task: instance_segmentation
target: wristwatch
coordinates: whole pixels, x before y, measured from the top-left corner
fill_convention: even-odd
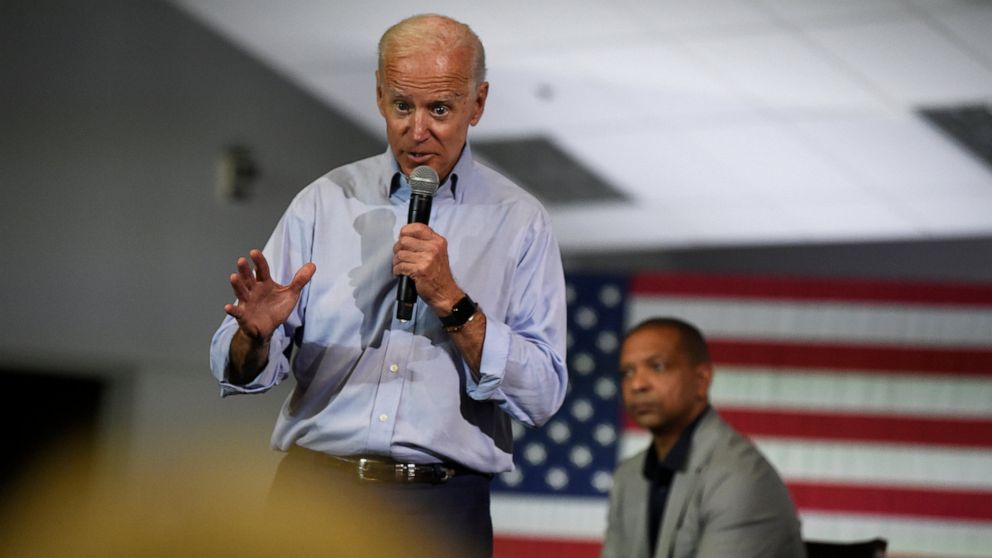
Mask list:
[[[459,330],[472,320],[476,313],[478,306],[467,294],[455,304],[452,309],[451,314],[439,317],[444,329],[449,332],[454,332]]]

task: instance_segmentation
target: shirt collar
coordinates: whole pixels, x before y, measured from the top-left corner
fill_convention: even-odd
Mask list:
[[[461,155],[445,183],[440,184],[434,198],[441,198],[449,197],[457,202],[461,201],[464,195],[464,187],[471,174],[475,162],[469,144],[467,140]],[[396,197],[403,201],[409,200],[410,189],[407,177],[401,171],[398,163],[392,153],[391,148],[387,146],[386,152],[389,169],[386,174],[391,177],[389,185],[389,197]]]
[[[691,442],[694,431],[704,416],[708,414],[711,406],[707,405],[704,409],[682,432],[663,460],[659,458],[653,444],[649,449],[645,458],[642,474],[646,479],[668,483],[675,472],[683,469],[687,461],[691,447]]]

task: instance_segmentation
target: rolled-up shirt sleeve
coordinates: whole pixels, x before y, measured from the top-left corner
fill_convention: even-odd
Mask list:
[[[497,400],[504,411],[528,426],[541,426],[561,407],[567,387],[567,371],[565,363],[566,311],[564,278],[559,248],[550,228],[546,214],[542,212],[542,218],[532,223],[510,286],[509,302],[504,320],[492,319],[488,313],[480,370],[479,382],[468,382],[469,397],[479,400]]]
[[[211,340],[210,357],[211,372],[220,384],[222,396],[263,393],[280,383],[292,372],[289,360],[294,332],[303,323],[304,311],[309,294],[309,286],[303,288],[298,304],[285,322],[273,332],[269,347],[268,362],[262,371],[250,382],[244,385],[237,385],[229,382],[230,346],[238,327],[237,320],[227,315]],[[313,212],[305,209],[313,204],[293,203],[282,217],[263,250],[263,254],[268,262],[272,279],[283,285],[290,283],[297,270],[311,259],[313,228]],[[311,194],[306,188],[298,196],[296,202]]]
[[[289,361],[285,353],[289,343],[289,339],[283,332],[284,326],[275,331],[270,342],[267,366],[252,381],[244,385],[231,384],[228,380],[229,376],[228,369],[230,362],[230,344],[238,328],[236,321],[229,316],[214,335],[211,344],[211,369],[221,388],[221,395],[225,397],[230,395],[262,393],[269,390],[287,377],[290,371]]]

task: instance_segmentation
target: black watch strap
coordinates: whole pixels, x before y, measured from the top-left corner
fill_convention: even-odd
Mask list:
[[[460,327],[469,321],[471,317],[475,314],[477,307],[476,303],[467,295],[466,295],[456,303],[452,309],[451,314],[447,316],[443,316],[439,317],[442,324],[445,328]]]

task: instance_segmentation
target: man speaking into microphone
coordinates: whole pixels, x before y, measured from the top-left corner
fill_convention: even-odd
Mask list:
[[[436,171],[427,165],[416,167],[411,173],[408,178],[411,190],[411,196],[407,222],[410,224],[415,223],[428,224],[432,205],[432,199],[439,185],[439,178]],[[402,322],[410,321],[417,298],[415,284],[412,278],[406,275],[401,275],[399,281],[397,296],[397,306],[396,317]],[[475,309],[473,304],[472,308],[473,314]]]
[[[389,148],[385,153],[332,170],[302,190],[287,209],[264,248],[239,259],[230,280],[236,298],[211,343],[211,368],[225,395],[264,392],[292,374],[297,384],[278,416],[272,437],[273,448],[286,452],[274,482],[272,498],[278,500],[282,486],[302,480],[315,490],[353,486],[362,495],[388,502],[369,521],[393,522],[415,517],[429,522],[424,534],[451,544],[457,556],[489,556],[493,545],[488,493],[492,475],[513,469],[510,419],[532,426],[542,425],[559,409],[566,391],[564,282],[560,254],[547,213],[533,197],[501,175],[475,161],[467,141],[468,129],[481,121],[489,91],[482,43],[468,26],[443,16],[425,15],[408,18],[388,29],[380,40],[375,99],[385,122]],[[429,220],[407,223],[419,166],[435,171],[439,185],[430,200]],[[398,278],[412,279],[417,295],[406,317]]]

